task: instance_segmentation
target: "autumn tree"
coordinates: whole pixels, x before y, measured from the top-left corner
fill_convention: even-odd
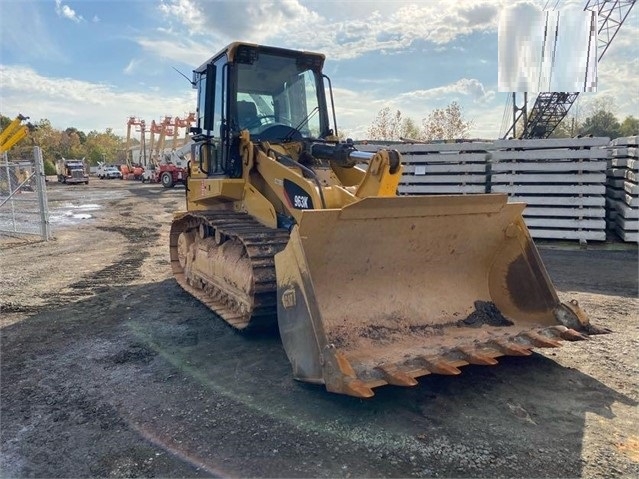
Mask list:
[[[11,157],[17,159],[27,159],[31,157],[33,144],[41,147],[45,162],[55,163],[61,157],[77,159],[84,158],[92,165],[96,165],[101,161],[113,163],[124,161],[124,142],[123,138],[113,133],[112,128],[107,128],[104,132],[92,131],[87,134],[75,127],[69,127],[64,130],[59,130],[53,127],[48,119],[42,119],[37,122],[27,138],[16,145],[11,151]],[[3,130],[11,122],[11,118],[0,115],[0,124]]]
[[[439,139],[442,140],[468,138],[470,128],[472,127],[473,122],[464,119],[461,106],[454,100],[446,108],[433,110],[426,119],[421,122],[423,128],[421,138],[427,141]]]
[[[384,140],[388,141],[393,140],[399,140],[402,120],[402,113],[398,110],[394,113],[392,113],[390,107],[385,107],[380,110],[367,131],[368,138],[372,140]]]
[[[107,128],[104,133],[100,133],[95,130],[91,131],[87,136],[85,145],[87,153],[87,159],[91,165],[96,165],[100,162],[113,163],[121,161],[119,153],[124,150],[125,145],[122,138],[114,134],[112,128]]]

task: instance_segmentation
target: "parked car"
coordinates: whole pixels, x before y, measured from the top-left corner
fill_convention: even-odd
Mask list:
[[[114,165],[100,165],[98,169],[98,177],[101,179],[118,179],[122,178],[122,174],[118,168]]]

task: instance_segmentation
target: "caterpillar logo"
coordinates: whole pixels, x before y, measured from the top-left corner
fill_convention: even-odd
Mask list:
[[[296,304],[296,294],[294,289],[293,288],[289,288],[282,293],[281,301],[284,308],[287,309],[293,308]]]
[[[308,193],[305,190],[295,183],[285,178],[283,183],[285,195],[290,207],[297,209],[312,209],[314,208],[312,200]]]

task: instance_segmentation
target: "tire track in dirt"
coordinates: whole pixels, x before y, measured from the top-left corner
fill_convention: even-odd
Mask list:
[[[121,286],[129,284],[140,277],[140,270],[144,262],[150,255],[148,249],[160,236],[157,226],[134,227],[126,226],[98,226],[97,229],[108,232],[115,232],[125,237],[128,241],[123,247],[124,258],[97,271],[83,275],[81,279],[67,286],[65,290],[49,301],[41,309],[62,306],[70,302],[74,302],[97,294],[104,293],[116,286]]]

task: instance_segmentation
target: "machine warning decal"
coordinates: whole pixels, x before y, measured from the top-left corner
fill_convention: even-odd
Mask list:
[[[284,179],[284,192],[290,206],[296,209],[314,209],[313,205],[312,200],[307,192],[295,183],[287,179]]]

